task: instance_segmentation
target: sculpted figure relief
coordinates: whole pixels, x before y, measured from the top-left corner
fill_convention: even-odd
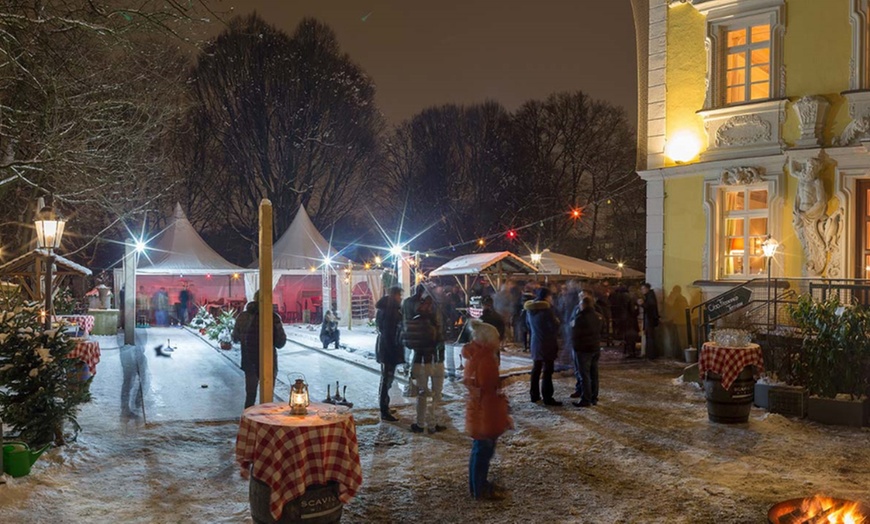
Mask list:
[[[793,225],[807,260],[805,268],[808,276],[826,276],[830,254],[838,250],[841,231],[841,216],[839,211],[830,217],[827,213],[828,198],[820,175],[823,165],[821,159],[812,157],[802,163],[789,160],[788,165],[791,175],[797,179],[798,187],[793,210]]]

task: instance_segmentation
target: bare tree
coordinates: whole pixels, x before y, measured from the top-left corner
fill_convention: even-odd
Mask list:
[[[116,237],[124,220],[155,208],[157,199],[173,188],[174,181],[165,168],[182,103],[185,57],[178,49],[181,39],[174,40],[172,45],[158,42],[156,36],[178,33],[194,12],[187,2],[147,0],[107,4],[80,0],[21,0],[4,2],[0,10],[0,198],[9,203],[0,213],[0,234],[17,247],[26,244],[27,231],[20,227],[8,228],[8,223],[29,222],[29,210],[24,210],[36,195],[51,195],[65,212],[80,216],[70,237],[71,247],[88,247],[91,254],[104,234],[111,231]]]
[[[602,101],[593,100],[581,92],[553,94],[543,101],[528,101],[515,113],[513,120],[514,169],[519,183],[512,202],[516,215],[515,221],[524,224],[539,222],[540,226],[531,232],[541,247],[546,246],[588,258],[607,255],[601,252],[600,232],[602,221],[618,220],[611,207],[613,200],[643,184],[634,171],[634,142],[633,133],[623,110]],[[582,216],[576,220],[571,217],[574,210],[582,211]]]
[[[192,73],[194,141],[199,162],[188,167],[190,189],[202,193],[196,197],[206,202],[210,213],[252,247],[257,244],[257,208],[262,198],[270,198],[275,208],[275,236],[284,232],[299,205],[304,204],[317,224],[324,227],[356,212],[373,175],[382,120],[374,104],[374,84],[340,49],[334,32],[324,24],[312,19],[304,19],[291,37],[254,15],[232,20],[227,30],[210,42],[200,55]],[[200,166],[208,166],[214,170],[205,174]]]
[[[383,168],[385,172],[385,187],[388,200],[385,211],[393,213],[392,223],[394,228],[402,221],[408,234],[413,235],[426,230],[422,243],[439,247],[466,242],[489,235],[502,227],[508,211],[502,203],[511,187],[509,136],[509,115],[502,106],[494,102],[469,106],[446,105],[427,109],[397,127],[386,141]],[[404,221],[400,216],[404,210]]]

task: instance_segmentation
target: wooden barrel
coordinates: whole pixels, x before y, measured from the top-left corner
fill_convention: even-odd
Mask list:
[[[744,423],[748,421],[754,394],[754,386],[753,367],[745,367],[728,390],[724,389],[721,384],[721,376],[713,373],[708,372],[704,382],[706,401],[709,421],[720,423]]]
[[[343,506],[339,498],[339,485],[335,482],[331,482],[326,485],[317,485],[309,486],[304,494],[296,499],[287,502],[284,506],[280,519],[276,520],[272,517],[270,510],[270,502],[271,488],[265,483],[251,476],[249,487],[249,498],[252,517],[255,524],[294,524],[298,523],[315,524],[330,524],[340,522]]]

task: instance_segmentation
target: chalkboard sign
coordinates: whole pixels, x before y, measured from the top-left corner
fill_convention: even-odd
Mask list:
[[[748,305],[751,299],[752,292],[747,288],[743,287],[739,287],[722,294],[706,303],[704,307],[704,316],[706,322],[711,322],[728,314],[738,310]]]

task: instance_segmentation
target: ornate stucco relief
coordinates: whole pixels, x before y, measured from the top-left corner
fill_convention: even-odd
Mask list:
[[[827,213],[828,197],[820,176],[824,163],[820,158],[811,157],[802,162],[789,160],[787,167],[791,175],[799,181],[793,209],[793,227],[800,242],[806,259],[804,270],[807,276],[818,277],[834,277],[840,275],[839,258],[840,240],[843,228],[843,213],[841,209],[831,215]],[[830,265],[829,260],[835,262]]]
[[[748,167],[734,167],[723,170],[719,178],[719,182],[724,185],[746,185],[764,182],[762,168]]]
[[[825,98],[820,96],[805,96],[794,102],[792,105],[797,115],[801,134],[799,138],[796,142],[796,147],[816,147],[823,144],[823,128],[829,104]]]

